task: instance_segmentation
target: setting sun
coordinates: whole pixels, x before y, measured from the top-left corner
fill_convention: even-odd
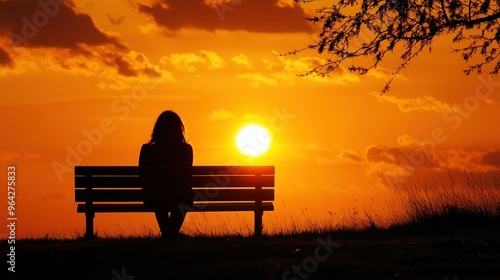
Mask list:
[[[238,134],[236,141],[239,150],[244,154],[250,156],[258,156],[264,153],[268,150],[271,140],[270,136],[267,130],[261,126],[257,125],[248,125],[243,128]]]

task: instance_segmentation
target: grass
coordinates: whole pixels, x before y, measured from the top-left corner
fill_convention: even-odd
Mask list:
[[[161,240],[151,229],[143,229],[142,234],[125,236],[100,234],[100,238],[90,241],[83,240],[80,236],[70,239],[61,239],[56,236],[48,236],[44,238],[20,240],[16,246],[18,261],[16,276],[26,279],[123,279],[133,280],[153,279],[364,279],[500,279],[500,183],[495,177],[479,178],[466,174],[461,182],[451,177],[449,183],[440,185],[414,180],[396,187],[397,200],[392,202],[394,211],[392,218],[377,216],[369,208],[344,210],[339,217],[330,212],[330,218],[324,221],[305,220],[305,227],[288,223],[287,228],[277,219],[273,230],[260,238],[249,237],[229,229],[223,234],[218,234],[202,226],[201,222],[193,227],[198,231],[191,235],[183,235],[176,241]],[[244,232],[247,226],[243,223],[232,226]],[[231,227],[221,218],[219,226]]]

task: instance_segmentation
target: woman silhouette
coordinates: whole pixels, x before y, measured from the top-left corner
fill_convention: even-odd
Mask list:
[[[153,208],[162,236],[163,237],[175,237],[179,232],[185,217],[185,211],[181,211],[180,204],[192,205],[193,201],[193,193],[189,184],[189,176],[184,174],[161,174],[150,172],[143,174],[143,184],[144,204],[149,207]],[[193,153],[192,146],[186,142],[183,123],[179,115],[172,111],[168,110],[161,113],[154,126],[150,141],[142,145],[139,158],[139,166],[150,167],[168,167],[165,171],[170,170],[175,170],[175,167],[183,167],[192,166],[193,162]]]

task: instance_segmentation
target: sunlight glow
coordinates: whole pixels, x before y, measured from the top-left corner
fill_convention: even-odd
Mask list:
[[[271,138],[267,130],[261,126],[257,125],[248,125],[243,128],[239,133],[237,137],[236,142],[238,149],[244,154],[252,157],[261,155],[267,151],[270,145]]]

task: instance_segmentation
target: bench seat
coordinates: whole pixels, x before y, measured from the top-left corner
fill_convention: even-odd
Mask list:
[[[254,235],[262,235],[262,218],[264,211],[274,211],[274,177],[275,171],[274,166],[196,166],[179,168],[124,166],[75,166],[75,202],[77,202],[77,213],[85,213],[86,219],[86,229],[85,238],[94,238],[94,223],[95,213],[126,213],[135,212],[139,213],[154,212],[151,208],[146,207],[143,203],[143,194],[141,184],[141,176],[157,171],[164,179],[181,174],[190,176],[191,187],[194,193],[194,206],[179,205],[180,209],[189,212],[228,212],[249,211],[254,212]]]
[[[242,203],[195,203],[193,207],[187,210],[187,212],[220,212],[253,211],[256,209],[256,204],[249,202]],[[110,203],[106,204],[93,204],[91,207],[91,211],[98,213],[107,213],[130,212],[152,212],[153,210],[139,203],[135,204],[127,204],[119,203],[113,204]],[[262,202],[262,211],[274,211],[274,206],[272,202]],[[83,213],[87,212],[86,204],[78,204],[77,211],[79,213]]]

